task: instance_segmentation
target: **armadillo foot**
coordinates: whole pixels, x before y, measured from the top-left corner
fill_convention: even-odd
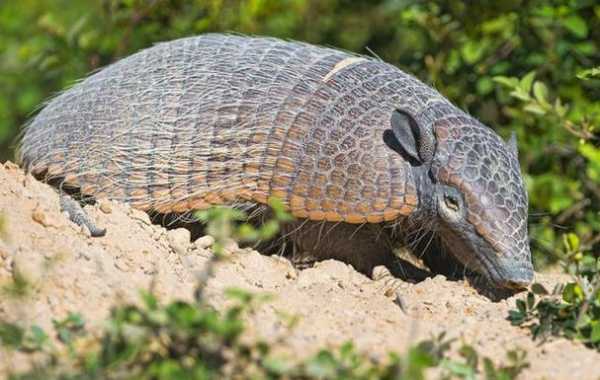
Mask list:
[[[372,272],[372,279],[382,286],[384,294],[388,297],[393,298],[395,303],[399,306],[401,310],[405,313],[407,312],[406,304],[404,300],[401,295],[401,288],[406,284],[398,278],[393,276],[389,269],[383,265],[375,266]]]
[[[106,229],[98,228],[86,213],[83,209],[80,204],[67,195],[61,193],[60,198],[60,205],[62,210],[67,212],[70,220],[79,226],[85,226],[89,230],[92,237],[100,237],[106,235]]]

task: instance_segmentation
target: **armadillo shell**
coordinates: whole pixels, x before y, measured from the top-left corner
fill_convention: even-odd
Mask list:
[[[270,196],[280,198],[295,217],[355,223],[390,221],[409,214],[418,206],[415,182],[409,163],[387,145],[382,137],[389,127],[391,114],[395,108],[417,109],[440,95],[434,90],[396,68],[380,61],[326,48],[275,39],[211,34],[162,43],[121,60],[90,76],[51,100],[26,128],[20,150],[20,161],[32,172],[47,179],[60,178],[64,185],[79,187],[84,195],[130,202],[136,208],[161,212],[185,212],[214,205],[246,202],[267,203]]]

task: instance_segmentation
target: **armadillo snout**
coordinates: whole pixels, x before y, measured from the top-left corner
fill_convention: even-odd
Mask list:
[[[494,283],[498,286],[503,288],[516,289],[524,289],[532,283],[534,276],[533,270],[531,266],[525,267],[512,265],[516,270],[510,270],[505,272],[501,274],[500,278],[495,279]]]

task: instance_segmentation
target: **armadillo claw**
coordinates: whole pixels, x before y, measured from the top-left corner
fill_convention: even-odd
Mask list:
[[[405,313],[407,312],[407,307],[405,302],[401,295],[401,288],[404,284],[401,280],[393,276],[387,267],[381,265],[375,267],[372,272],[372,279],[383,286],[384,294],[387,297],[393,298],[395,303],[399,306],[401,310]]]
[[[85,212],[80,204],[67,195],[61,194],[60,197],[60,202],[61,210],[67,212],[71,221],[79,226],[83,226],[88,229],[92,237],[103,237],[106,233],[106,229],[98,228]]]

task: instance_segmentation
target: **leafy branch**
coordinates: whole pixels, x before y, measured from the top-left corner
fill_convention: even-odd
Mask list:
[[[510,96],[524,103],[523,110],[531,114],[538,116],[548,116],[553,117],[571,134],[583,140],[594,140],[598,138],[594,135],[595,127],[590,121],[584,119],[579,122],[575,122],[568,117],[568,106],[556,95],[552,101],[549,94],[548,86],[543,82],[535,79],[535,72],[531,71],[521,79],[515,77],[499,76],[495,76],[492,80],[508,88]],[[597,74],[588,74],[591,76]]]
[[[563,244],[563,259],[566,271],[573,274],[574,280],[563,285],[559,285],[550,293],[541,284],[535,284],[525,298],[516,301],[516,310],[509,311],[509,319],[513,325],[529,328],[534,338],[544,341],[553,336],[562,336],[567,338],[581,341],[588,346],[600,351],[600,260],[592,255],[581,250],[579,238],[573,233],[564,235]]]

